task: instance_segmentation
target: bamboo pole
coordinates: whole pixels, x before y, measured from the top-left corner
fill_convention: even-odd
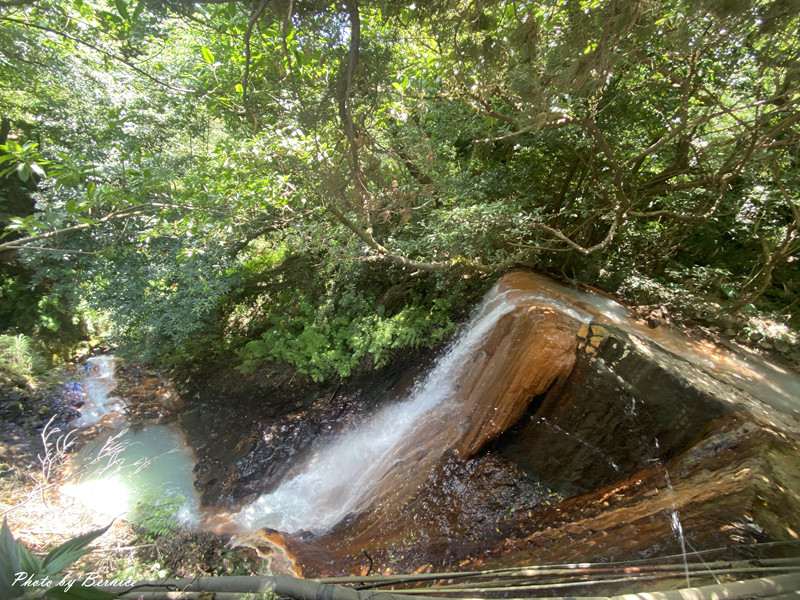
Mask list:
[[[739,581],[731,583],[690,588],[669,591],[626,594],[615,596],[610,600],[719,600],[723,598],[727,600],[746,598],[774,598],[778,596],[787,596],[794,599],[800,598],[800,572],[788,575]]]
[[[800,546],[800,540],[784,540],[773,542],[766,542],[713,548],[679,554],[620,561],[558,563],[469,571],[390,575],[386,576],[377,575],[360,577],[356,576],[349,576],[320,578],[316,580],[323,583],[347,584],[387,582],[382,585],[388,585],[393,582],[400,583],[441,579],[471,578],[484,577],[522,571],[540,570],[555,568],[578,568],[645,565],[664,560],[688,558],[732,550],[750,550],[784,546]]]
[[[572,568],[537,569],[525,568],[517,572],[499,573],[473,577],[476,579],[495,578],[482,584],[487,585],[496,582],[501,585],[508,585],[508,580],[529,578],[604,574],[641,574],[657,572],[670,572],[678,570],[684,572],[688,569],[690,573],[705,574],[722,568],[730,572],[750,572],[741,569],[755,569],[759,567],[778,567],[784,565],[788,568],[795,567],[800,567],[800,557],[794,558],[762,559],[739,561],[717,561],[709,563],[695,563],[688,565],[677,563],[623,567],[590,567],[576,566]],[[360,590],[373,588],[389,585],[412,583],[407,580],[400,582],[387,581],[359,586]],[[459,587],[468,587],[476,584],[472,582],[463,584],[448,586],[452,588]]]
[[[158,594],[152,598],[169,598],[166,594],[171,592],[226,593],[242,594],[251,593],[272,593],[279,596],[287,596],[295,600],[368,600],[378,594],[382,600],[400,600],[393,592],[376,592],[360,591],[353,588],[284,576],[228,576],[226,577],[209,577],[178,579],[138,583],[134,588],[108,587],[99,589],[116,594],[121,598],[137,599],[145,593]],[[404,594],[402,600],[426,599],[422,597]]]
[[[159,591],[136,591],[132,595],[120,596],[123,598],[130,598],[134,600],[209,600],[210,593],[206,592]],[[244,594],[236,592],[217,592],[212,594],[213,600],[239,600],[249,597],[255,599],[259,599],[263,596],[260,594]]]
[[[441,600],[440,593],[457,593],[461,599],[466,594],[503,593],[508,600],[509,592],[553,589],[663,579],[687,568],[683,562],[654,564],[654,561],[684,558],[684,554],[633,560],[592,563],[563,563],[492,569],[477,571],[416,574],[387,576],[339,577],[304,580],[283,576],[243,577],[214,577],[145,582],[133,588],[103,588],[123,598],[153,600],[205,600],[210,592],[218,600],[226,600],[270,594],[301,600],[370,600],[377,596],[384,600]],[[796,571],[800,566],[800,557],[704,562],[688,564],[688,570],[697,576],[723,574],[734,574]],[[687,558],[724,551],[761,549],[766,547],[798,545],[800,541],[784,541],[715,548],[687,553]],[[491,579],[486,581],[420,588],[395,589],[382,591],[369,589],[383,586],[408,584],[419,581],[462,580],[467,579]],[[800,577],[794,574],[737,583],[748,584],[753,581],[782,581],[782,577]],[[800,600],[800,594],[788,594],[787,599]],[[707,586],[718,590],[731,584]],[[584,600],[598,600],[606,597],[583,597]],[[584,575],[585,579],[575,581],[575,575]],[[356,583],[356,588],[340,585]],[[647,595],[648,600],[654,599],[653,592]],[[546,578],[556,578],[547,583]],[[614,578],[618,574],[627,576]]]
[[[651,565],[643,567],[609,569],[593,568],[559,569],[536,571],[530,573],[510,575],[497,575],[504,578],[483,582],[479,585],[486,587],[500,587],[506,589],[520,582],[513,582],[509,583],[509,579],[526,579],[533,582],[538,578],[546,578],[550,577],[558,579],[565,577],[573,579],[578,576],[613,575],[626,575],[630,576],[665,573],[686,572],[686,566],[677,563],[666,565]],[[758,561],[721,562],[689,565],[688,572],[695,575],[718,574],[739,574],[760,572],[800,570],[800,557],[791,559],[778,559]],[[478,584],[476,582],[442,586],[433,586],[426,588],[408,588],[408,590],[453,589],[465,589]]]
[[[792,574],[675,590],[632,593],[613,596],[569,596],[569,600],[720,600],[743,600],[747,598],[769,598],[773,600],[797,600],[800,596],[800,572]],[[390,600],[394,594],[386,592],[364,592],[339,586],[320,585],[306,580],[294,580],[288,577],[257,577],[203,578],[191,580],[193,586],[202,585],[204,579],[216,581],[215,587],[222,588],[223,580],[233,579],[238,585],[242,579],[256,579],[259,592],[271,592],[280,596],[288,596],[296,600]],[[198,589],[188,590],[133,590],[123,593],[119,598],[134,598],[144,600],[204,600],[209,597],[218,600],[237,600],[248,597],[249,592],[210,589],[206,587],[202,591]],[[567,600],[567,597],[549,597],[536,600]],[[413,596],[402,596],[403,600],[408,600]],[[521,598],[509,598],[506,600],[524,600]]]
[[[481,594],[495,592],[508,592],[559,589],[621,583],[631,583],[639,581],[655,581],[661,579],[670,579],[684,574],[683,569],[675,569],[674,571],[655,574],[632,574],[622,577],[591,578],[574,580],[562,580],[538,583],[534,582],[517,585],[507,585],[475,587],[457,586],[441,586],[392,590],[391,593],[402,595],[420,593],[425,595],[436,594]],[[722,570],[714,572],[718,574],[783,573],[790,569],[778,567],[765,567],[750,569]],[[792,569],[800,576],[800,568]]]

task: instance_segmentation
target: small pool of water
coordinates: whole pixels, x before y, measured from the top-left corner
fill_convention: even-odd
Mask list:
[[[106,518],[124,517],[134,521],[159,509],[175,513],[180,521],[187,526],[199,524],[199,500],[193,482],[194,458],[181,433],[174,425],[154,424],[137,429],[127,428],[120,431],[107,433],[85,445],[73,458],[72,465],[75,476],[62,489],[62,493],[72,497],[89,509]]]
[[[61,488],[61,492],[103,519],[123,517],[134,522],[148,519],[153,515],[176,516],[178,521],[187,526],[200,525],[200,501],[194,486],[193,470],[195,458],[179,427],[172,424],[150,424],[134,427],[128,423],[124,411],[124,402],[112,395],[116,386],[114,357],[110,356],[97,356],[87,361],[82,385],[85,395],[80,418],[76,420],[77,427],[100,426],[99,432],[70,459],[70,474],[67,481]]]

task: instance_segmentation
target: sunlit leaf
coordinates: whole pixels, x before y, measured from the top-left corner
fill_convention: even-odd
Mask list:
[[[42,566],[44,572],[50,575],[54,575],[59,573],[82,557],[88,550],[88,546],[96,539],[105,533],[111,526],[113,522],[103,528],[91,531],[68,541],[50,552],[45,558]]]
[[[41,572],[42,564],[40,559],[32,554],[24,544],[18,543],[20,559],[22,570],[28,573],[36,573]]]
[[[14,538],[8,526],[6,518],[4,519],[2,527],[0,530],[0,596],[4,598],[15,598],[23,595],[24,588],[12,585],[15,579],[15,574],[22,570],[19,544]]]
[[[35,174],[39,177],[44,177],[45,175],[45,171],[38,163],[34,162],[30,163],[30,167],[34,174]]]
[[[201,54],[204,61],[208,64],[214,64],[215,58],[211,50],[206,46],[201,46]]]
[[[120,15],[124,20],[129,21],[130,17],[125,0],[114,0],[115,5]]]
[[[23,162],[18,164],[16,168],[17,174],[21,181],[26,182],[30,179],[32,172],[31,166],[28,164]]]

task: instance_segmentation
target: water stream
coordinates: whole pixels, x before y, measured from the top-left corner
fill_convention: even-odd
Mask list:
[[[115,373],[115,358],[108,354],[89,358],[84,365],[85,376],[83,382],[86,398],[85,402],[80,411],[80,416],[74,424],[78,427],[87,427],[95,424],[108,415],[113,415],[122,411],[124,405],[120,399],[112,395],[113,391],[116,386]]]
[[[398,452],[399,447],[415,436],[415,429],[440,421],[441,427],[434,426],[422,443],[439,442],[426,447],[426,460],[443,454],[451,440],[444,433],[448,410],[442,408],[454,399],[462,372],[469,367],[469,356],[501,317],[515,307],[503,296],[492,291],[457,338],[441,356],[434,367],[404,401],[386,407],[357,428],[341,436],[332,443],[318,449],[302,468],[301,473],[285,482],[274,491],[262,496],[235,515],[234,519],[243,529],[250,530],[267,527],[290,533],[300,530],[321,531],[329,529],[348,514],[355,511],[398,463],[407,458]]]
[[[81,409],[81,416],[75,421],[78,427],[94,426],[99,431],[71,458],[69,482],[62,486],[61,491],[89,510],[105,519],[124,517],[134,520],[155,504],[174,512],[179,521],[188,526],[199,524],[199,499],[194,486],[193,468],[195,463],[194,456],[178,426],[171,424],[148,424],[133,427],[124,416],[124,402],[111,395],[116,385],[114,356],[98,356],[87,360],[83,383],[85,402]]]

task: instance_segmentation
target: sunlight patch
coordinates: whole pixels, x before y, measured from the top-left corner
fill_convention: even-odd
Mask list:
[[[111,518],[118,517],[130,511],[130,492],[124,481],[118,475],[103,479],[90,480],[78,483],[64,485],[61,489],[62,493],[72,498],[85,507],[104,517]]]

